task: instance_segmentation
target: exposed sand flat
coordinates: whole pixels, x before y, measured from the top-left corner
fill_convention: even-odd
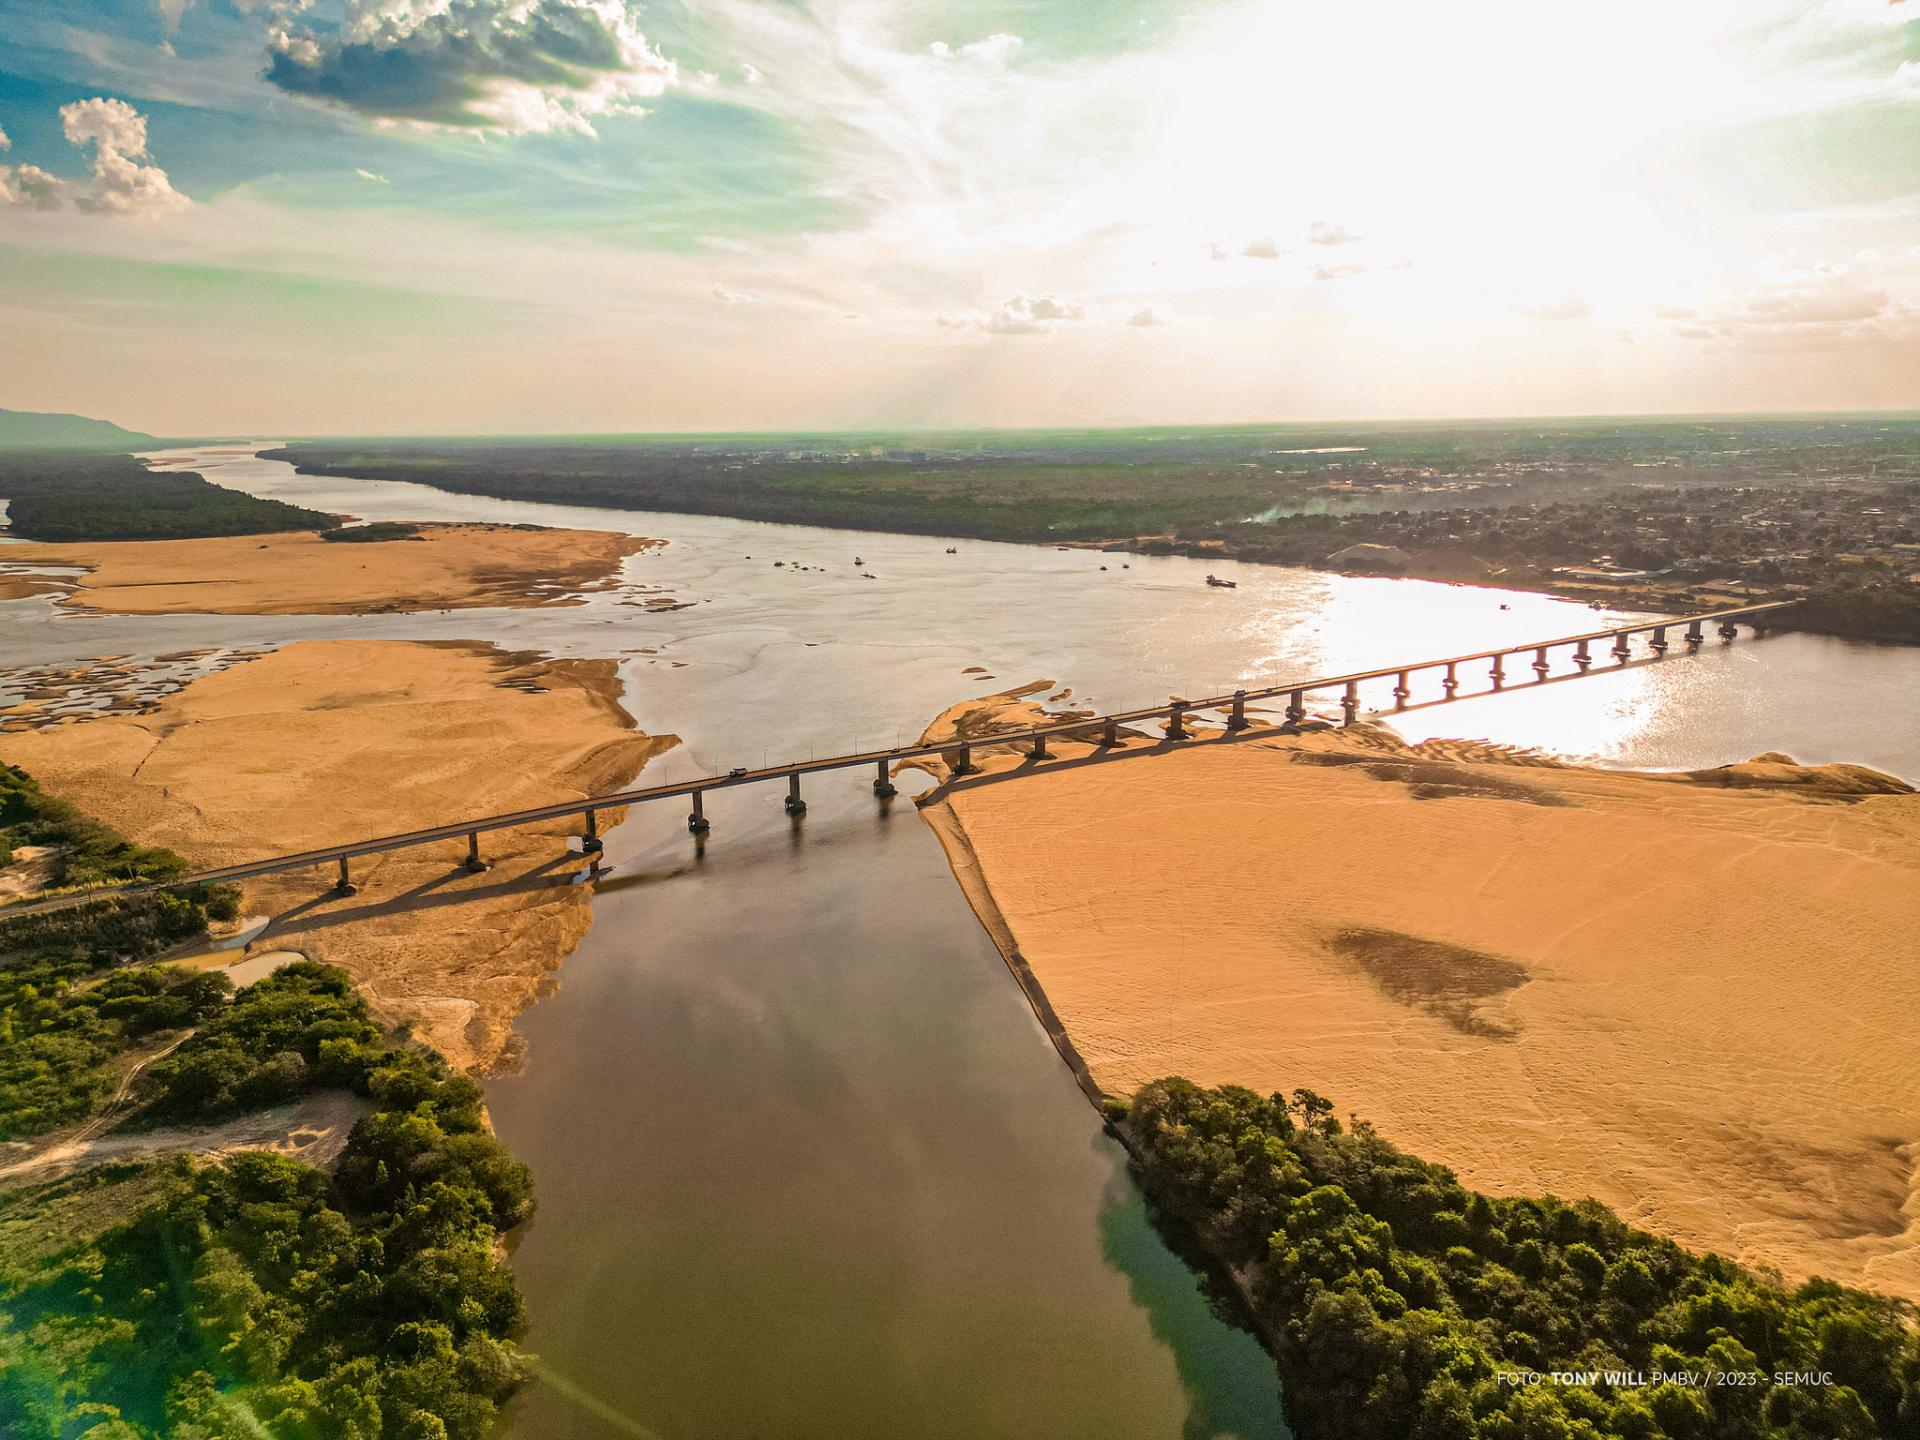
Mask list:
[[[168,541],[90,542],[8,545],[4,559],[10,564],[88,569],[78,578],[15,575],[2,599],[40,589],[73,587],[62,604],[123,614],[328,614],[579,603],[568,598],[580,591],[603,587],[617,577],[622,559],[662,542],[609,532],[462,524],[421,526],[418,539],[365,543],[328,542],[313,532]]]
[[[1019,783],[972,782],[929,811],[982,915],[1031,970],[1098,1084],[1117,1094],[1168,1073],[1268,1090],[1312,1087],[1411,1151],[1454,1167],[1467,1183],[1498,1193],[1594,1194],[1637,1223],[1694,1247],[1920,1299],[1920,1029],[1920,795],[1857,767],[1798,768],[1777,755],[1691,779],[1568,768],[1453,741],[1408,748],[1384,733],[1358,730],[1191,745],[1109,763],[1072,764],[1086,749],[1055,745],[1067,762]]]
[[[0,757],[134,839],[173,848],[200,866],[230,863],[617,789],[676,738],[642,736],[619,704],[614,661],[546,661],[475,643],[329,641],[296,644],[194,681],[144,716],[119,715],[0,737]],[[584,933],[591,918],[586,893],[568,882],[583,862],[566,854],[562,836],[580,830],[576,820],[483,835],[492,872],[473,876],[457,868],[465,847],[454,842],[354,862],[357,897],[331,897],[332,872],[304,871],[247,883],[245,910],[276,917],[255,948],[296,948],[351,971],[383,1015],[410,1021],[455,1064],[483,1069],[501,1060],[513,1020]]]

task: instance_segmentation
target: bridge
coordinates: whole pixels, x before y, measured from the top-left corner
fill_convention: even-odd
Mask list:
[[[709,830],[704,798],[715,791],[785,781],[785,810],[794,817],[805,814],[804,777],[871,766],[875,796],[892,797],[894,767],[904,761],[939,757],[955,777],[973,774],[973,749],[1025,746],[1033,760],[1050,759],[1049,740],[1075,740],[1108,749],[1124,746],[1123,728],[1160,724],[1166,742],[1189,739],[1188,723],[1197,716],[1219,716],[1228,734],[1252,728],[1248,705],[1284,697],[1287,702],[1280,731],[1297,728],[1307,719],[1307,697],[1335,691],[1346,725],[1355,722],[1360,710],[1360,685],[1392,677],[1394,710],[1408,708],[1415,680],[1439,672],[1440,701],[1457,699],[1467,667],[1485,665],[1490,694],[1506,690],[1513,678],[1508,662],[1534,685],[1554,678],[1552,654],[1570,649],[1568,678],[1588,674],[1597,663],[1595,647],[1616,667],[1633,659],[1636,638],[1654,660],[1667,656],[1676,631],[1688,654],[1704,644],[1709,626],[1723,642],[1736,640],[1741,622],[1762,634],[1766,616],[1795,602],[1783,601],[1634,624],[1447,657],[1409,662],[1347,674],[1310,678],[1195,700],[1175,698],[1164,705],[972,737],[788,763],[560,802],[199,871],[174,880],[101,886],[0,907],[0,921],[86,904],[199,885],[227,883],[309,867],[337,866],[336,894],[352,895],[351,862],[357,858],[449,841],[466,841],[465,869],[485,871],[479,838],[483,833],[576,816],[583,817],[582,853],[599,853],[598,812],[679,798],[689,800],[688,830],[701,835]]]

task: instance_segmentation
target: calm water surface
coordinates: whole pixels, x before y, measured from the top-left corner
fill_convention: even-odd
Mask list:
[[[542,1373],[512,1415],[513,1437],[1101,1437],[1283,1437],[1271,1362],[1206,1308],[1193,1277],[1156,1237],[1111,1143],[1047,1043],[906,798],[881,807],[851,775],[810,785],[810,815],[793,825],[771,787],[717,797],[707,844],[695,846],[677,809],[645,807],[611,835],[593,931],[563,969],[559,990],[521,1017],[530,1064],[487,1088],[499,1133],[535,1168],[541,1209],[514,1248]],[[577,608],[372,617],[72,617],[37,599],[0,607],[0,665],[340,635],[488,639],[513,647],[622,658],[628,705],[643,729],[683,739],[647,772],[657,780],[907,739],[960,697],[1045,677],[1102,710],[1595,628],[1610,617],[1549,597],[1231,565],[493,501],[402,484],[329,480],[229,449],[169,457],[239,489],[371,519],[476,519],[627,529],[673,542],[627,563],[627,575],[689,605],[651,614],[602,595]],[[1403,733],[1477,735],[1616,764],[1673,768],[1720,763],[1771,748],[1920,775],[1920,650],[1787,636],[1404,714]],[[1208,567],[1241,582],[1233,592],[1204,587]]]

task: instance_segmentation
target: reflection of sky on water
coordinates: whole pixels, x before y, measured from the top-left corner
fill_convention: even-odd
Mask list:
[[[590,527],[672,538],[669,546],[628,560],[625,578],[693,603],[686,610],[648,614],[600,594],[581,607],[336,617],[80,617],[42,600],[14,602],[0,631],[0,666],[97,655],[328,637],[478,638],[551,653],[626,657],[630,706],[646,728],[683,734],[692,759],[722,767],[910,738],[942,708],[965,696],[1045,677],[1074,689],[1073,703],[1110,710],[1571,634],[1638,617],[1526,592],[1358,577],[1226,561],[1129,555],[494,500],[408,484],[302,476],[243,447],[176,453],[167,461],[238,489],[366,519],[466,520]],[[1415,678],[1414,708],[1391,719],[1411,739],[1442,735],[1481,738],[1618,764],[1663,767],[1717,764],[1776,748],[1806,759],[1849,759],[1920,775],[1920,729],[1908,720],[1920,688],[1920,651],[1786,635],[1725,647],[1711,639],[1699,655],[1616,671],[1600,646],[1592,677],[1537,687],[1523,657],[1502,696],[1420,709],[1438,690],[1438,674]],[[1368,706],[1391,709],[1391,681],[1365,687]],[[1464,693],[1487,684],[1484,664],[1462,671]],[[1555,675],[1573,673],[1568,651],[1556,651]],[[1207,588],[1207,572],[1235,581],[1237,589]],[[1338,696],[1323,694],[1314,708],[1335,712]]]

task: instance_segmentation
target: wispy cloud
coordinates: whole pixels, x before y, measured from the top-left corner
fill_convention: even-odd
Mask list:
[[[940,314],[935,323],[943,329],[1012,336],[1046,334],[1051,332],[1058,323],[1083,321],[1087,314],[1085,306],[1057,295],[1020,293],[986,313]]]
[[[1129,315],[1126,322],[1128,326],[1140,328],[1152,328],[1170,324],[1172,319],[1171,314],[1159,307],[1146,306]]]
[[[1309,239],[1310,244],[1322,246],[1339,246],[1358,242],[1365,237],[1352,231],[1344,225],[1330,222],[1315,221],[1310,224]]]

